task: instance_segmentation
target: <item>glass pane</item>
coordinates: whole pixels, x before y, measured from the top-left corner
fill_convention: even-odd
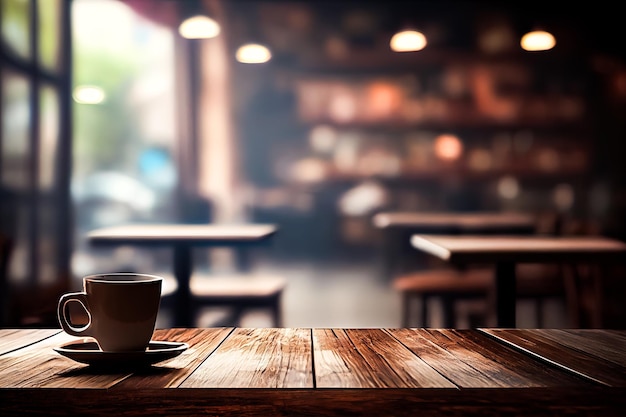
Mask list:
[[[29,127],[31,120],[31,116],[29,104],[29,84],[27,78],[19,74],[6,70],[2,74],[2,90],[3,94],[2,101],[2,135],[1,176],[3,184],[11,188],[25,190],[29,187],[28,165],[29,161]]]
[[[42,191],[50,190],[55,185],[55,162],[57,161],[59,133],[59,98],[57,90],[53,87],[49,86],[43,86],[40,92],[40,133],[39,186]]]
[[[55,168],[58,153],[59,139],[59,96],[57,91],[54,87],[46,85],[41,88],[40,93],[39,181],[40,199],[37,206],[39,219],[38,255],[37,264],[39,268],[39,282],[53,283],[58,277],[56,266],[58,227],[59,221],[56,200],[58,196],[58,185]]]
[[[107,0],[98,1],[74,0],[72,5],[73,65],[73,134],[72,197],[74,206],[76,235],[72,264],[75,277],[106,270],[131,268],[154,271],[158,268],[171,269],[169,265],[161,266],[168,256],[153,256],[157,252],[150,250],[143,256],[136,256],[138,249],[112,250],[91,247],[84,237],[88,231],[98,227],[123,223],[146,221],[154,222],[175,220],[175,193],[177,185],[177,171],[174,163],[176,151],[175,61],[174,50],[175,29],[161,25],[142,16],[122,2]]]
[[[29,105],[29,85],[26,78],[18,74],[5,70],[2,74],[2,134],[1,160],[0,164],[3,195],[3,211],[2,228],[15,238],[15,243],[9,265],[9,280],[25,280],[29,274],[29,226],[28,222],[31,206],[28,202],[30,191],[28,170],[29,160],[29,127],[31,120],[31,115]]]
[[[60,39],[60,13],[61,7],[60,0],[38,0],[39,26],[39,58],[42,65],[47,68],[55,70],[58,69],[59,61]]]
[[[27,58],[31,56],[30,47],[30,0],[2,0],[0,2],[2,21],[2,36],[4,41],[19,55]]]

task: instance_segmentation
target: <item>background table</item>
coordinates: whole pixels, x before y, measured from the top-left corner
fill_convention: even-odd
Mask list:
[[[454,234],[454,232],[463,233],[485,233],[506,231],[510,232],[517,231],[521,233],[533,231],[536,226],[536,219],[533,215],[515,212],[380,212],[373,217],[373,224],[380,229],[395,228],[418,228],[424,230],[429,229],[443,231]]]
[[[419,250],[454,264],[464,265],[466,264],[495,263],[495,291],[498,326],[514,328],[516,320],[516,284],[515,267],[517,263],[562,263],[569,264],[588,263],[592,264],[626,262],[626,244],[617,240],[596,236],[573,237],[523,236],[486,236],[464,235],[460,236],[414,235],[411,239],[412,245]]]
[[[537,218],[532,214],[513,212],[412,212],[401,211],[397,212],[381,212],[372,217],[373,225],[383,232],[382,255],[382,274],[384,279],[389,280],[396,273],[400,271],[405,272],[409,267],[402,266],[406,259],[416,258],[407,255],[407,248],[411,250],[410,239],[413,234],[442,234],[446,235],[469,234],[533,234],[537,227]]]
[[[255,224],[230,225],[212,224],[205,225],[187,224],[133,224],[112,227],[95,230],[88,234],[88,241],[95,245],[125,245],[148,246],[171,246],[174,252],[173,261],[174,274],[178,284],[178,289],[176,293],[174,326],[189,327],[193,326],[193,321],[191,305],[191,295],[189,285],[193,267],[192,249],[199,246],[222,247],[232,247],[238,249],[240,257],[242,250],[252,245],[260,245],[268,242],[270,238],[276,233],[277,227],[273,225]],[[241,261],[244,265],[248,261]]]
[[[465,330],[433,329],[210,328],[157,330],[152,339],[187,342],[191,347],[180,356],[144,370],[98,372],[58,354],[52,348],[76,339],[58,330],[0,330],[0,415],[127,415],[131,416],[214,415],[235,416],[286,415],[350,415],[439,416],[444,415],[485,416],[574,415],[623,416],[626,411],[626,361],[623,354],[626,343],[626,331],[485,329]]]

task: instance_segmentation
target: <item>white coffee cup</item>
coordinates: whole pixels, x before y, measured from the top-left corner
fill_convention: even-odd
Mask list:
[[[67,293],[61,296],[59,300],[57,312],[59,321],[62,328],[66,333],[76,336],[89,336],[96,340],[102,351],[112,352],[135,351],[142,351],[147,348],[152,337],[155,327],[160,304],[162,284],[163,280],[160,276],[134,273],[111,273],[86,276],[83,280],[84,292]],[[72,323],[68,304],[73,302],[80,303],[87,313],[89,321],[85,326],[77,327]]]

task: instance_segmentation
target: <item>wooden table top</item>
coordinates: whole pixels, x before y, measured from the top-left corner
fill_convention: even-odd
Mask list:
[[[130,243],[141,244],[162,243],[160,244],[181,243],[204,244],[224,245],[244,243],[248,242],[252,243],[261,241],[268,238],[276,233],[277,226],[269,224],[158,224],[129,224],[104,228],[91,231],[87,236],[92,243],[111,244]]]
[[[77,339],[55,329],[0,329],[0,415],[103,415],[246,415],[427,415],[622,415],[626,414],[626,330],[440,329],[241,328],[157,329],[152,340],[187,342],[190,348],[181,355],[145,369],[133,371],[98,371],[59,355],[53,348]]]
[[[458,229],[461,231],[468,232],[482,230],[487,231],[492,230],[524,228],[525,229],[533,229],[536,224],[536,220],[535,216],[529,214],[513,212],[464,212],[460,213],[454,212],[383,212],[376,214],[373,218],[373,224],[380,229],[393,228],[417,228],[426,230],[431,229]]]
[[[502,261],[525,262],[581,262],[626,261],[626,243],[605,237],[595,236],[554,237],[548,236],[513,236],[453,235],[449,236],[439,235],[413,235],[410,242],[415,248],[450,262],[497,262]]]

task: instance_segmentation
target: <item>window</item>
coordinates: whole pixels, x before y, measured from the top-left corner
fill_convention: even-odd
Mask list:
[[[0,231],[13,237],[14,243],[8,270],[9,281],[26,284],[55,282],[70,275],[69,264],[71,240],[67,233],[70,218],[69,201],[67,194],[69,173],[70,114],[69,109],[70,50],[69,35],[69,0],[1,0],[0,5],[0,182],[2,217],[0,221]]]
[[[178,174],[176,159],[178,136],[175,78],[175,28],[151,20],[125,2],[114,0],[72,0],[73,78],[72,82],[73,130],[73,149],[71,193],[75,217],[75,247],[72,264],[76,276],[118,270],[139,269],[152,272],[160,268],[170,271],[170,264],[159,265],[169,257],[136,248],[93,248],[86,240],[87,233],[96,228],[132,222],[173,222],[176,217]]]

